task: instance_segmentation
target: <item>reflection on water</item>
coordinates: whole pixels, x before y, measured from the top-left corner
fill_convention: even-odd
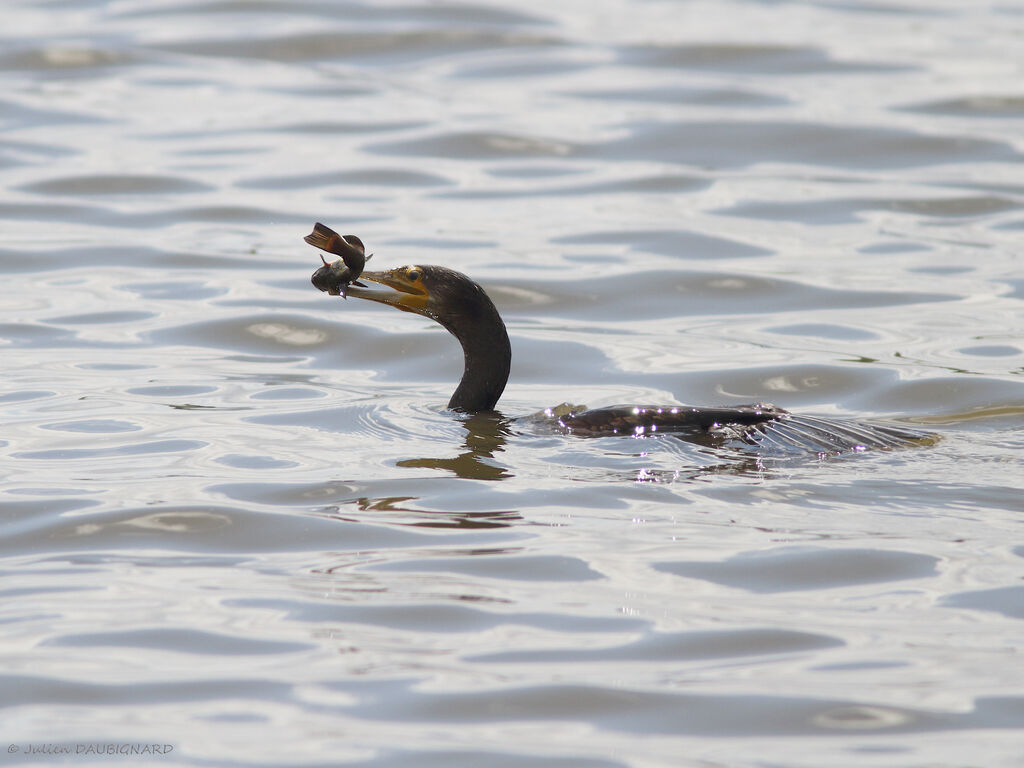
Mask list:
[[[497,413],[483,413],[459,417],[467,433],[463,445],[465,451],[454,458],[434,458],[404,459],[396,462],[396,466],[402,467],[446,470],[461,478],[481,480],[501,480],[512,476],[506,467],[498,466],[495,454],[502,454],[507,439],[513,435],[511,421]]]
[[[1020,527],[1024,409],[1019,232],[1024,224],[1017,10],[1005,4],[763,3],[355,3],[17,2],[5,6],[0,96],[1,353],[0,510],[9,763],[39,764],[33,744],[168,743],[180,765],[541,766],[763,765],[1017,765],[1024,681],[1008,650],[1021,646]],[[379,268],[437,262],[465,272],[486,286],[510,328],[514,367],[498,414],[467,417],[442,410],[463,367],[458,343],[425,319],[317,293],[308,280],[318,262],[301,240],[315,220],[360,235]],[[897,420],[943,434],[934,447],[798,460],[755,456],[734,446],[658,438],[578,438],[536,428],[525,416],[566,401],[598,407],[621,403],[776,404],[799,413]]]

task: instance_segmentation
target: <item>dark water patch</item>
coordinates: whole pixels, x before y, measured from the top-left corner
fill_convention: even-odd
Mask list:
[[[995,229],[1003,230],[1016,231],[1024,229],[1024,218],[1016,219],[1006,222],[1004,222],[994,226]]]
[[[578,195],[623,194],[635,193],[678,194],[698,191],[709,188],[712,184],[712,180],[691,177],[669,175],[665,176],[571,185],[537,185],[529,189],[483,189],[444,191],[433,193],[433,197],[448,199],[513,199],[517,198],[533,200],[543,197],[556,197],[561,198]],[[489,174],[496,176],[512,176],[520,172],[516,169],[490,169]]]
[[[329,186],[372,186],[395,187],[435,187],[452,185],[453,181],[437,175],[396,169],[363,169],[358,171],[344,171],[294,176],[267,177],[244,179],[235,184],[241,188],[264,189],[305,189]]]
[[[200,301],[223,295],[228,292],[228,288],[221,286],[216,286],[200,281],[177,281],[164,279],[159,281],[144,283],[132,283],[119,286],[119,288],[135,293],[142,299],[151,300]]]
[[[212,0],[201,3],[153,7],[139,6],[117,10],[113,15],[125,18],[156,16],[196,15],[201,19],[207,19],[209,15],[229,15],[261,17],[267,14],[281,14],[289,17],[307,15],[320,20],[333,19],[350,24],[356,19],[360,22],[401,22],[415,27],[414,22],[431,24],[446,23],[505,26],[524,25],[548,25],[548,21],[541,17],[513,9],[485,6],[467,2],[420,5],[378,6],[347,0],[325,2],[321,0],[263,0],[256,4],[226,0]]]
[[[423,237],[409,238],[388,238],[386,242],[391,245],[409,246],[437,252],[445,252],[460,249],[485,249],[496,248],[499,244],[497,240],[474,239],[459,239],[432,237],[427,234]]]
[[[867,254],[889,254],[912,253],[930,250],[929,246],[920,243],[906,242],[882,242],[864,246],[857,248],[857,252]]]
[[[98,207],[77,205],[56,204],[12,203],[0,203],[0,219],[20,221],[89,221],[95,224],[97,219],[93,215],[107,210]],[[5,272],[14,271],[14,259],[10,258],[15,252],[3,251],[0,254],[0,264]],[[123,215],[109,214],[115,218],[130,220],[131,215]],[[24,260],[23,252],[20,258]]]
[[[99,591],[103,587],[98,587],[62,585],[53,587],[29,587],[6,589],[0,590],[0,598],[11,599],[22,597],[53,594],[63,594],[69,592]],[[1,623],[8,623],[13,620],[5,620]]]
[[[960,266],[923,266],[921,267],[907,267],[907,272],[916,274],[935,275],[943,276],[948,275],[968,274],[976,271],[976,267]]]
[[[77,150],[64,147],[53,143],[45,144],[4,139],[0,141],[0,168],[21,166],[29,164],[52,163],[55,159],[80,154]]]
[[[979,418],[984,418],[987,411],[994,406],[1020,406],[1024,401],[1024,381],[976,376],[948,376],[936,375],[931,378],[901,382],[900,386],[875,392],[872,397],[876,408],[883,411],[919,413],[923,411],[932,413],[934,424],[969,421],[972,412],[978,412]]]
[[[548,164],[539,162],[518,164],[514,166],[507,166],[495,167],[486,169],[487,175],[498,178],[527,179],[541,179],[574,176],[579,176],[582,171],[578,168],[552,163]]]
[[[508,283],[540,297],[545,315],[557,317],[571,316],[577,319],[604,320],[614,317],[630,318],[635,320],[699,315],[716,316],[726,314],[761,314],[830,309],[866,308],[927,304],[960,300],[958,295],[903,291],[847,290],[818,287],[791,281],[729,272],[661,271],[631,272],[628,291],[620,290],[621,284],[608,276],[570,281],[547,280],[540,286],[535,281]],[[735,245],[728,240],[719,245],[716,238],[709,241],[716,247],[730,249]]]
[[[333,505],[350,502],[364,494],[363,489],[358,484],[333,481],[314,483],[229,483],[212,486],[207,490],[222,494],[236,501],[291,507],[303,507]],[[412,496],[404,498],[409,501]]]
[[[1019,118],[1024,116],[1024,95],[976,95],[918,103],[894,108],[903,111],[926,114],[981,118]]]
[[[459,343],[440,327],[419,325],[400,333],[391,333],[380,330],[364,319],[362,323],[336,322],[331,323],[318,319],[312,322],[312,332],[323,330],[324,335],[312,337],[310,344],[291,350],[307,358],[310,366],[319,369],[357,369],[377,371],[376,380],[380,382],[417,380],[421,386],[427,382],[456,382],[462,373],[463,357]],[[273,349],[268,345],[268,353],[282,355],[287,352],[286,345]],[[305,323],[299,327],[300,339],[305,339],[309,324]],[[272,324],[266,333],[278,327]]]
[[[75,334],[67,330],[39,325],[31,324],[7,323],[0,325],[0,341],[15,347],[45,347],[49,348],[69,345],[76,339]],[[77,342],[82,345],[81,340]]]
[[[820,48],[764,44],[723,43],[623,46],[618,49],[620,62],[630,66],[704,70],[752,75],[786,76],[820,74],[869,73],[888,73],[912,70],[918,68],[902,64],[880,64],[864,62],[845,62],[833,60],[827,51]]]
[[[856,222],[862,213],[870,211],[885,211],[940,218],[971,218],[990,215],[1020,208],[1020,204],[1005,198],[989,196],[934,199],[834,199],[803,202],[772,202],[742,203],[712,212],[717,214],[747,218],[782,221],[795,221],[816,225],[831,225]]]
[[[604,101],[626,101],[719,107],[742,108],[763,108],[784,106],[792,102],[789,98],[733,88],[697,88],[668,86],[670,87],[615,89],[588,91],[573,91],[566,94],[574,97]]]
[[[44,641],[39,645],[46,646],[79,647],[87,648],[104,647],[155,650],[204,655],[266,655],[296,653],[316,649],[314,644],[264,640],[219,634],[204,631],[167,628],[107,632],[79,633],[71,635],[60,635]]]
[[[125,393],[135,395],[164,398],[169,397],[188,397],[213,393],[217,391],[216,387],[201,385],[147,385],[147,386],[128,388]]]
[[[516,8],[488,6],[469,2],[441,3],[415,6],[398,6],[386,9],[389,17],[393,18],[396,9],[403,19],[411,17],[435,23],[456,24],[493,25],[504,28],[514,26],[550,26],[554,23],[545,17]]]
[[[844,646],[844,641],[832,637],[788,630],[766,629],[745,629],[739,630],[705,631],[674,633],[649,633],[639,640],[628,644],[599,649],[578,649],[514,650],[467,657],[469,661],[504,663],[573,663],[627,661],[642,662],[689,661],[783,654],[793,654]]]
[[[977,346],[964,347],[957,350],[960,354],[985,357],[1000,357],[1015,356],[1024,354],[1024,350],[1018,347],[1010,345],[979,345]]]
[[[147,337],[159,345],[184,345],[206,347],[252,355],[293,355],[297,353],[325,355],[335,360],[354,345],[370,343],[375,335],[385,335],[362,326],[354,326],[348,323],[327,321],[300,315],[261,313],[262,314],[219,319],[168,327],[148,332]]]
[[[236,158],[248,156],[256,156],[265,154],[265,150],[258,147],[218,147],[202,147],[178,150],[172,154],[179,157],[190,158]],[[181,171],[194,170],[200,170],[216,168],[223,168],[227,165],[217,165],[202,163],[185,164],[184,163],[173,166]],[[172,136],[159,137],[172,140]]]
[[[75,512],[99,505],[99,501],[65,496],[39,500],[23,497],[33,493],[32,489],[11,488],[4,493],[0,501],[0,539],[22,536],[32,536],[38,531],[61,519],[66,513]],[[16,547],[12,552],[17,553]]]
[[[68,195],[72,196],[91,195],[141,195],[184,194],[210,191],[214,188],[206,184],[178,177],[130,175],[84,175],[58,178],[28,184],[21,187],[23,190],[39,194]]]
[[[504,30],[439,28],[397,30],[386,32],[374,30],[353,31],[336,29],[328,33],[295,33],[284,36],[258,38],[253,36],[208,40],[183,40],[158,44],[158,50],[212,57],[249,58],[277,62],[339,61],[365,63],[409,64],[438,57],[483,50],[489,51],[507,48],[539,47],[560,44],[559,38],[524,31]]]
[[[0,272],[26,273],[62,271],[74,276],[75,269],[82,269],[84,275],[89,270],[110,266],[127,267],[144,274],[151,270],[156,275],[168,270],[216,269],[221,268],[233,273],[241,265],[255,269],[263,268],[280,269],[281,259],[261,259],[249,253],[226,255],[203,254],[192,251],[165,251],[144,246],[111,245],[102,247],[60,248],[42,251],[22,251],[0,250]],[[174,286],[169,279],[166,285]]]
[[[856,169],[895,169],[939,165],[987,162],[1018,163],[1022,158],[1009,143],[963,136],[943,136],[883,127],[850,127],[817,123],[758,120],[747,122],[738,121],[641,123],[627,126],[629,136],[605,143],[577,148],[571,154],[588,158],[615,161],[671,162],[705,168],[739,168],[773,162]],[[431,155],[434,148],[428,144],[417,147],[423,155]]]
[[[269,456],[256,455],[228,454],[215,459],[216,463],[235,468],[255,470],[267,469],[265,470],[294,468],[300,466],[298,462],[275,459]]]
[[[1011,292],[1005,294],[1005,296],[1009,298],[1024,299],[1024,279],[1004,279],[999,282],[1004,282],[1012,288]]]
[[[591,67],[591,63],[566,60],[556,51],[539,49],[533,50],[520,50],[501,61],[495,61],[484,64],[475,63],[460,66],[448,76],[455,78],[470,79],[513,79],[550,76],[585,71]]]
[[[1024,586],[1009,586],[991,589],[968,591],[946,595],[940,600],[940,604],[947,607],[991,612],[995,612],[1014,619],[1024,619]]]
[[[1020,156],[1009,143],[961,136],[939,136],[898,129],[874,127],[854,128],[813,123],[772,121],[689,121],[685,122],[641,123],[626,126],[628,137],[598,144],[583,144],[535,136],[482,132],[447,132],[419,139],[368,144],[364,151],[391,156],[445,157],[463,160],[490,160],[553,157],[619,161],[685,164],[701,168],[741,168],[769,162],[780,162],[857,169],[888,169],[977,162],[1020,162]]]
[[[64,552],[39,558],[37,562],[47,564],[67,565],[66,569],[54,568],[47,572],[64,573],[76,577],[84,573],[109,573],[111,565],[121,565],[138,568],[153,568],[172,570],[191,567],[202,568],[220,568],[237,569],[251,566],[251,555],[201,555],[178,552],[166,555],[149,552],[139,553],[127,548],[130,552],[123,554],[113,551],[98,551]]]
[[[47,323],[59,325],[92,325],[125,324],[135,323],[156,317],[156,313],[124,310],[125,311],[111,311],[72,315],[68,315],[46,319]]]
[[[598,232],[553,238],[551,242],[558,244],[583,245],[591,244],[604,246],[627,245],[630,250],[686,258],[708,259],[719,258],[742,258],[771,255],[771,251],[734,240],[692,232],[673,230],[650,230],[646,231],[620,231]]]
[[[522,515],[507,508],[511,501],[501,500],[504,506],[492,510],[495,500],[479,482],[439,483],[434,478],[421,476],[391,480],[361,479],[343,483],[335,480],[304,484],[259,482],[231,483],[210,486],[207,490],[246,504],[269,505],[306,510],[313,508],[326,517],[348,520],[365,519],[415,528],[456,529],[466,531],[486,529],[506,528],[522,520]]]
[[[879,669],[884,669],[905,668],[909,666],[906,662],[896,662],[879,661],[875,662],[855,662],[835,664],[825,664],[814,667],[816,671],[832,672],[865,671]]]
[[[286,223],[302,224],[308,221],[308,216],[288,213],[279,210],[236,205],[223,205],[221,206],[208,206],[174,210],[159,214],[138,218],[138,222],[150,222],[154,224],[168,225],[183,221],[240,223],[265,225],[271,221],[278,225]]]
[[[680,175],[666,174],[660,175],[573,186],[558,190],[553,190],[552,194],[566,193],[583,195],[609,193],[655,193],[676,194],[700,191],[709,188],[713,182],[709,179]]]
[[[430,124],[426,122],[400,121],[388,122],[347,121],[320,121],[312,122],[290,123],[273,127],[260,126],[260,131],[317,135],[322,134],[326,135],[337,134],[341,135],[356,134],[379,134],[391,131],[403,131],[426,127]],[[350,92],[332,95],[358,95],[372,93],[369,89],[363,90],[354,89]],[[321,96],[325,95],[321,90],[317,90],[316,95]],[[294,90],[288,89],[287,94],[294,95]]]
[[[563,254],[562,259],[570,263],[577,263],[593,265],[609,264],[610,265],[619,265],[623,263],[623,259],[619,256],[605,255],[604,256],[593,254]]]
[[[424,573],[450,573],[498,580],[572,582],[596,580],[604,577],[593,570],[582,560],[570,557],[549,555],[492,555],[470,550],[464,557],[439,557],[428,559],[406,559],[400,562],[393,562],[367,566],[366,570]]]
[[[249,364],[275,366],[279,364],[298,364],[304,362],[303,356],[291,356],[269,355],[268,356],[236,354],[237,355],[225,355],[224,360]]]
[[[55,43],[38,46],[31,43],[10,46],[10,38],[6,50],[0,51],[0,71],[34,72],[38,74],[58,76],[64,78],[75,75],[86,76],[97,74],[105,74],[107,70],[141,64],[144,60],[137,51],[117,50],[92,46],[87,44]]]
[[[37,451],[18,452],[11,455],[15,458],[37,460],[78,461],[100,458],[170,453],[183,453],[204,448],[209,444],[202,441],[180,440],[163,440],[108,447],[75,449],[69,448],[60,448]]]
[[[764,328],[766,332],[792,336],[797,336],[832,339],[847,341],[858,341],[878,339],[878,334],[858,328],[849,326],[824,323],[802,323],[783,326]]]
[[[401,630],[446,633],[481,632],[504,626],[520,626],[561,633],[618,633],[644,630],[650,624],[644,620],[622,616],[596,617],[557,613],[505,611],[492,611],[466,605],[435,603],[356,604],[340,602],[318,602],[287,599],[245,598],[224,601],[224,607],[268,610],[283,615],[284,620],[303,623],[364,624]]]
[[[379,722],[457,723],[464,727],[500,719],[506,722],[572,721],[585,723],[598,730],[650,734],[693,735],[704,738],[772,736],[851,736],[851,732],[881,735],[993,728],[1014,729],[1024,726],[1024,699],[1013,697],[977,698],[973,711],[949,713],[871,704],[853,700],[808,698],[796,696],[727,694],[720,695],[655,692],[591,685],[554,684],[496,690],[452,693],[415,690],[408,684],[384,690],[347,709],[352,716]]]
[[[851,514],[864,514],[866,510],[893,512],[900,515],[920,516],[932,521],[937,516],[946,518],[952,527],[948,535],[951,540],[958,534],[954,531],[966,521],[974,521],[995,509],[1014,513],[1019,512],[1019,489],[1011,482],[956,482],[937,479],[924,483],[911,479],[904,479],[903,467],[930,466],[935,467],[936,477],[946,478],[954,476],[960,465],[956,454],[951,459],[944,454],[941,446],[930,451],[914,449],[905,452],[856,456],[857,464],[879,467],[872,477],[830,477],[827,483],[820,479],[816,482],[798,482],[787,485],[784,499],[804,510],[843,510]],[[720,486],[697,491],[724,503],[739,505],[759,503],[757,495],[741,487]],[[865,506],[864,499],[870,499],[870,506]],[[715,564],[723,567],[729,563]]]
[[[740,203],[710,212],[719,215],[773,221],[793,221],[820,226],[830,226],[855,222],[860,219],[859,214],[872,209],[870,201],[845,199],[829,199],[800,202],[758,202]]]
[[[74,516],[31,514],[32,509],[55,509],[56,502],[26,502],[15,520],[5,518],[0,546],[0,554],[11,556],[44,553],[68,554],[127,550],[145,557],[139,550],[220,555],[268,553],[374,551],[399,547],[436,546],[456,542],[464,546],[471,541],[484,545],[494,535],[487,532],[461,533],[417,533],[411,528],[399,529],[320,516],[303,516],[298,521],[293,511],[283,514],[261,513],[214,505],[176,505],[166,504],[111,510]],[[78,500],[74,509],[92,506],[95,502]]]
[[[137,431],[143,429],[139,424],[113,419],[86,419],[74,421],[40,424],[41,429],[75,433],[110,434]]]
[[[0,129],[7,130],[19,130],[28,128],[32,129],[52,125],[96,124],[110,122],[106,119],[91,115],[54,109],[43,109],[9,100],[0,100]]]
[[[289,401],[298,400],[306,400],[323,398],[327,396],[325,392],[308,388],[282,387],[277,387],[250,395],[250,399],[255,400]]]
[[[934,6],[923,8],[919,6],[901,4],[894,2],[873,2],[869,0],[816,0],[810,4],[827,10],[833,9],[847,13],[874,15],[878,14],[920,16],[925,13],[928,18],[936,18],[949,17],[953,11],[946,11]]]
[[[914,553],[871,549],[831,549],[804,547],[783,547],[770,550],[740,553],[722,562],[677,561],[653,564],[656,570],[762,594],[794,591],[830,589],[930,577],[935,575],[938,558]]]
[[[1003,197],[989,196],[963,197],[931,199],[895,199],[888,201],[882,200],[878,201],[879,209],[925,216],[943,218],[971,218],[995,214],[1021,208],[1021,204]]]
[[[147,371],[156,368],[156,366],[144,364],[141,362],[77,362],[75,368],[85,371]]]
[[[950,713],[873,705],[850,700],[809,698],[792,696],[687,694],[654,692],[589,685],[562,684],[455,693],[417,690],[409,679],[389,683],[378,681],[329,683],[328,688],[346,693],[356,703],[339,706],[336,713],[374,722],[457,723],[463,726],[493,721],[497,715],[505,722],[579,721],[603,732],[699,735],[703,737],[804,736],[848,736],[851,732],[889,734],[986,729],[1016,729],[1024,726],[1024,701],[1014,696],[977,698],[971,711]],[[295,697],[294,685],[252,677],[246,679],[210,678],[180,682],[136,681],[130,684],[83,682],[40,676],[10,674],[0,677],[0,707],[82,704],[111,707],[181,703],[238,701],[278,703]]]
[[[607,377],[615,367],[606,354],[592,344],[524,337],[517,339],[513,333],[514,352],[510,380],[514,383],[529,383],[542,384],[561,383],[568,385],[585,381],[593,381],[595,376]],[[535,403],[537,409],[558,403]],[[451,382],[454,390],[456,378]],[[565,399],[570,396],[566,393]]]
[[[23,402],[32,400],[36,400],[54,396],[56,393],[49,390],[23,390],[16,392],[9,392],[0,394],[0,404],[7,403]]]
[[[567,142],[520,134],[475,131],[471,132],[448,132],[417,139],[389,142],[380,142],[367,145],[363,148],[367,152],[392,156],[409,156],[440,157],[464,160],[492,160],[534,158],[567,157],[578,153],[578,146]]]
[[[125,684],[85,682],[54,677],[8,674],[0,676],[0,707],[13,708],[46,704],[63,707],[152,706],[161,703],[191,703],[222,700],[235,701],[265,701],[278,703],[290,696],[291,684],[250,677],[245,679],[208,677],[202,680],[191,680],[183,682],[147,682],[138,680]]]
[[[245,418],[248,423],[270,426],[301,427],[334,433],[365,436],[374,435],[378,439],[398,440],[407,433],[369,405],[350,405],[336,408],[320,408],[310,411],[279,413]]]
[[[278,210],[256,208],[243,206],[209,206],[189,208],[171,208],[161,207],[152,211],[131,213],[100,206],[58,205],[40,205],[28,203],[0,204],[0,219],[8,219],[28,221],[48,221],[77,222],[89,226],[106,226],[121,229],[148,229],[169,227],[180,225],[184,222],[266,223],[272,221],[278,224],[293,223],[300,227],[306,226],[310,216],[286,213]],[[124,246],[110,246],[114,251],[123,250]],[[199,259],[203,256],[190,255],[189,258]]]

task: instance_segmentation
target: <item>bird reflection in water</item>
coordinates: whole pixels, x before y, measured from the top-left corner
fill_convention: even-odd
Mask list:
[[[481,480],[502,480],[513,476],[506,469],[495,462],[495,454],[503,452],[507,437],[512,433],[509,419],[496,412],[470,414],[461,419],[466,430],[466,435],[463,442],[464,451],[454,458],[428,458],[404,459],[397,462],[397,466],[409,468],[421,468],[446,470],[461,478]]]
[[[513,477],[495,458],[503,452],[507,437],[512,434],[511,421],[501,414],[491,412],[479,414],[465,415],[460,419],[465,430],[460,453],[452,458],[436,458],[430,457],[403,459],[396,462],[398,467],[441,470],[462,479],[495,481]],[[480,529],[508,527],[522,520],[521,514],[516,510],[470,511],[446,511],[417,507],[419,498],[415,496],[361,497],[355,501],[361,511],[399,513],[404,519],[394,523],[414,527]]]

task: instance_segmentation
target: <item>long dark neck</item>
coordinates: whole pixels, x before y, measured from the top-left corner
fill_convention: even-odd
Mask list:
[[[462,310],[454,317],[438,318],[439,322],[460,341],[464,352],[464,372],[459,385],[448,403],[450,409],[473,413],[493,410],[505,387],[509,376],[511,357],[511,347],[505,326],[497,310],[482,288],[473,283],[474,299],[462,305]]]

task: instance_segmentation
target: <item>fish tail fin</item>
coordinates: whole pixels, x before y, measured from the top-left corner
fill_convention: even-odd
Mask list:
[[[317,248],[330,252],[335,253],[336,242],[342,238],[335,232],[321,223],[317,222],[314,226],[313,232],[304,237],[304,241]]]

